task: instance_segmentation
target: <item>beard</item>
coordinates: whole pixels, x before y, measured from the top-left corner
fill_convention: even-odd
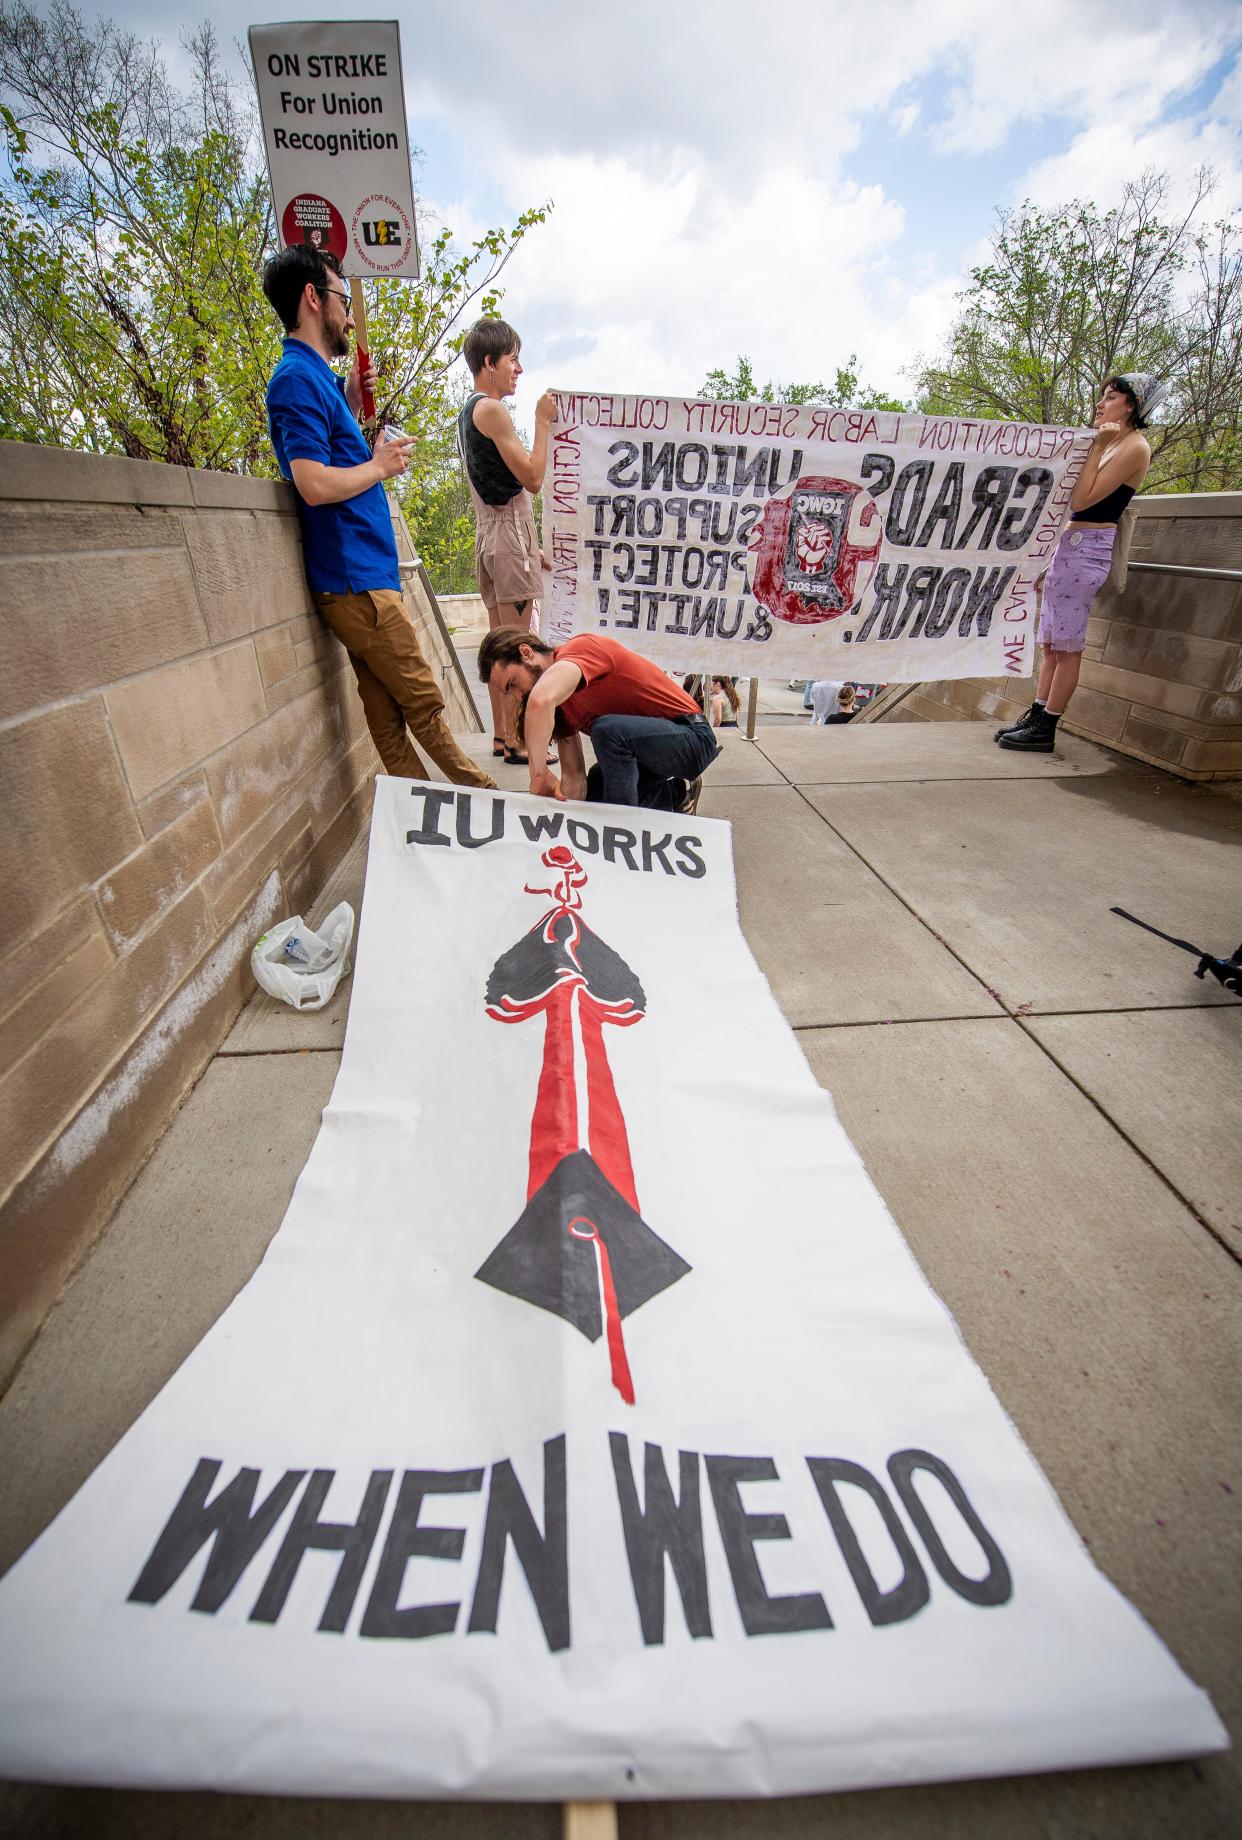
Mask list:
[[[351,352],[350,336],[346,327],[342,326],[340,330],[331,334],[332,352],[333,357],[349,357]]]

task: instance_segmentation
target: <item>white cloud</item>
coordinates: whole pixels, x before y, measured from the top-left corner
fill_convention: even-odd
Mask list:
[[[960,0],[953,10],[961,32],[955,51],[961,60],[949,92],[947,117],[937,130],[937,144],[945,150],[980,153],[1000,146],[1016,124],[1059,117],[1074,121],[1112,123],[1140,129],[1158,120],[1170,102],[1194,88],[1238,35],[1238,13],[1232,0],[1182,0],[1172,7],[1163,0],[1049,0],[1017,17],[985,0]]]
[[[1222,171],[1217,207],[1242,200],[1242,67],[1236,64],[1211,108],[1194,103],[1197,85],[1242,39],[1237,0],[1047,0],[1020,10],[983,0],[788,0],[779,10],[735,0],[676,7],[663,0],[630,0],[620,12],[566,0],[424,1],[406,24],[404,62],[415,137],[442,121],[461,153],[453,178],[427,169],[423,179],[434,196],[458,195],[440,211],[463,243],[497,217],[498,195],[513,212],[550,196],[557,206],[547,226],[533,232],[506,271],[507,307],[524,333],[532,387],[542,382],[667,390],[696,387],[707,369],[747,352],[764,380],[824,379],[854,350],[865,382],[902,391],[908,365],[940,343],[966,269],[981,256],[995,206],[1030,195],[1051,208],[1078,194],[1107,205],[1146,165],[1170,172],[1181,187],[1204,159]],[[140,32],[168,28],[152,0],[112,0],[111,15]],[[249,13],[235,0],[217,0],[213,13],[222,42],[243,36]],[[1015,179],[1015,130],[1048,151]],[[949,171],[958,190],[947,211],[926,211],[929,190]],[[339,17],[339,0],[302,0],[301,17]],[[856,157],[864,135],[869,157],[883,147],[883,184]],[[904,246],[913,230],[923,257],[917,270]]]
[[[910,0],[875,0],[866,8],[808,0],[789,0],[779,13],[766,14],[749,0],[675,7],[662,0],[631,0],[620,13],[554,0],[529,0],[518,15],[497,0],[476,0],[455,14],[451,41],[430,37],[408,61],[414,105],[454,120],[469,115],[481,150],[625,157],[631,165],[653,170],[670,154],[691,149],[735,172],[798,149],[829,167],[856,144],[861,119],[886,104],[928,64],[928,35]],[[952,12],[947,0],[936,0],[935,13]]]
[[[940,345],[967,268],[982,257],[993,210],[1006,196],[979,161],[980,202],[970,246],[942,249],[940,264],[916,276],[901,257],[906,218],[899,196],[850,175],[851,155],[864,128],[879,120],[921,160],[998,148],[1016,124],[1054,117],[1077,139],[1028,173],[1016,191],[1058,203],[1080,191],[1100,196],[1149,164],[1181,171],[1206,157],[1236,176],[1242,164],[1228,128],[1196,121],[1159,126],[1163,110],[1203,78],[1238,25],[1225,0],[1050,0],[1019,19],[986,0],[881,0],[866,9],[795,0],[768,22],[740,0],[681,10],[634,0],[620,30],[606,14],[535,0],[518,34],[503,34],[492,0],[475,0],[455,60],[423,59],[419,96],[453,122],[470,110],[470,156],[479,179],[499,180],[511,210],[549,196],[557,208],[506,271],[507,307],[522,328],[530,369],[523,393],[548,384],[667,391],[696,388],[708,369],[747,353],[762,381],[826,379],[854,351],[865,383],[903,392],[911,363]],[[480,72],[502,59],[505,81],[490,85]]]
[[[622,14],[560,0],[528,0],[519,17],[498,0],[475,0],[445,20],[446,8],[428,5],[420,11],[420,37],[406,59],[414,107],[460,121],[466,114],[485,158],[508,152],[620,156],[648,171],[673,152],[696,153],[733,172],[807,154],[823,172],[850,154],[866,119],[892,109],[898,135],[930,121],[944,150],[978,152],[1001,146],[1015,124],[1051,118],[1120,120],[1142,127],[1158,119],[1168,102],[1194,85],[1240,34],[1236,0],[1049,0],[1016,12],[987,0],[872,0],[865,8],[839,0],[790,0],[778,11],[764,12],[750,0],[672,7],[664,0],[630,0]]]
[[[1170,176],[1170,210],[1189,207],[1198,168],[1207,164],[1219,177],[1211,202],[1212,215],[1242,207],[1242,84],[1235,68],[1229,94],[1206,117],[1185,117],[1149,126],[1137,132],[1122,122],[1102,121],[1085,128],[1063,151],[1041,161],[1022,177],[1014,198],[1027,197],[1047,209],[1077,197],[1091,199],[1104,208],[1118,201],[1127,182],[1137,179],[1147,168]]]
[[[513,201],[547,192],[557,205],[548,225],[515,258],[506,276],[509,309],[520,322],[531,386],[566,385],[667,392],[696,389],[709,369],[747,353],[762,381],[832,381],[835,367],[856,351],[865,380],[897,389],[910,344],[937,336],[943,317],[942,288],[935,284],[912,298],[895,256],[904,228],[903,210],[877,187],[823,180],[795,167],[774,168],[744,191],[728,187],[702,165],[674,164],[661,173],[643,172],[616,158],[519,161],[507,176]],[[561,350],[550,367],[541,352]]]

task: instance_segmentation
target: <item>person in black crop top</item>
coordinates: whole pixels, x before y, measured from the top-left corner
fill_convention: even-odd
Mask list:
[[[1144,412],[1163,396],[1165,390],[1151,377],[1129,376],[1113,377],[1104,387],[1095,414],[1096,435],[1070,500],[1071,522],[1098,527],[1115,526],[1123,510],[1143,484],[1151,463],[1151,448],[1141,431],[1146,425]]]
[[[463,355],[471,370],[476,387],[458,417],[459,446],[468,477],[476,520],[475,573],[492,628],[519,625],[531,628],[542,583],[540,548],[534,522],[532,495],[542,487],[547,461],[550,427],[555,415],[555,397],[547,391],[535,406],[535,440],[527,453],[502,402],[514,394],[521,374],[520,339],[512,327],[500,319],[482,319],[472,327],[463,344]],[[491,691],[494,754],[513,764],[528,764],[516,741],[513,710],[495,688]]]
[[[998,731],[995,738],[1004,749],[1053,753],[1056,727],[1077,685],[1092,603],[1109,575],[1118,520],[1144,482],[1151,463],[1151,449],[1143,434],[1145,415],[1163,396],[1166,388],[1150,375],[1126,374],[1111,378],[1103,389],[1095,414],[1095,437],[1070,498],[1070,521],[1062,532],[1050,569],[1042,580],[1042,603],[1039,635],[1044,649],[1035,701],[1017,725]]]

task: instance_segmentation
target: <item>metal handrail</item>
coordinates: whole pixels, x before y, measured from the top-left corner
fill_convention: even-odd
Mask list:
[[[466,700],[466,706],[474,718],[478,732],[484,732],[485,726],[478,714],[470,684],[458,655],[426,568],[416,552],[412,559],[398,559],[398,569],[403,585],[418,577],[434,620],[439,630],[446,654],[446,661],[441,667],[442,679],[451,673],[455,675]]]
[[[1242,581],[1242,569],[1221,569],[1173,563],[1130,561],[1127,566],[1130,571],[1141,571],[1160,572],[1175,575],[1216,580]]]
[[[859,711],[850,726],[883,720],[890,712],[914,692],[922,687],[921,681],[891,684],[871,698]]]

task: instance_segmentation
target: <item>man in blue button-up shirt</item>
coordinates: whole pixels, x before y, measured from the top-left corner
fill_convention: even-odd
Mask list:
[[[372,452],[357,421],[362,391],[356,369],[343,385],[330,361],[350,355],[350,293],[333,255],[293,244],[267,262],[263,279],[264,291],[286,329],[282,356],[270,380],[267,396],[271,440],[282,472],[296,487],[307,577],[317,608],[350,655],[370,732],[387,773],[421,779],[429,777],[407,734],[407,728],[451,781],[491,788],[496,783],[462,753],[444,722],[442,696],[419,645],[401,593],[396,548],[383,481],[406,472],[412,439],[380,440]]]

